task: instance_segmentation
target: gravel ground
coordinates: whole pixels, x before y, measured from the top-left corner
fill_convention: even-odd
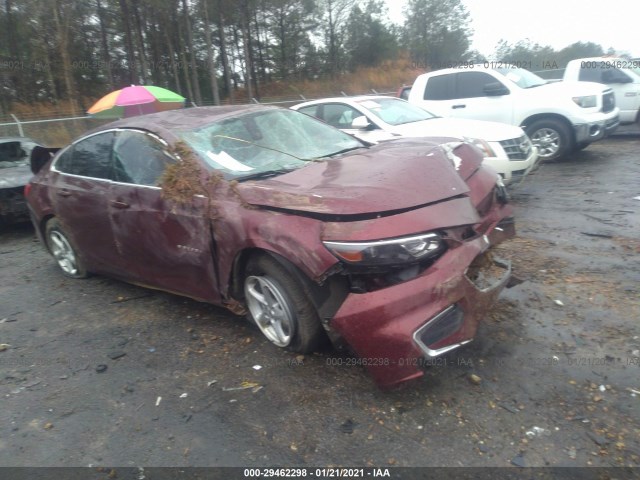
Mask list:
[[[640,464],[640,204],[640,137],[628,134],[597,143],[566,161],[544,164],[512,192],[519,236],[501,247],[501,256],[511,256],[520,284],[505,291],[472,343],[438,360],[421,379],[393,392],[380,392],[361,367],[347,365],[349,359],[330,350],[303,356],[278,351],[245,321],[213,306],[97,276],[82,281],[64,278],[26,224],[0,230],[0,345],[0,398],[0,466],[317,466],[399,467],[404,466],[481,467],[558,466],[632,467],[630,475],[637,475]]]

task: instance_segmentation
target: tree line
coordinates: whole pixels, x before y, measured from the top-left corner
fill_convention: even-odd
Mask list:
[[[407,0],[404,12],[404,20],[399,26],[390,22],[386,5],[380,0],[6,0],[0,11],[0,110],[9,112],[13,101],[23,104],[69,102],[74,111],[80,113],[87,107],[83,102],[130,84],[151,84],[165,87],[180,93],[197,105],[227,103],[261,97],[266,88],[302,80],[335,79],[341,74],[396,58],[403,51],[415,65],[430,69],[440,68],[448,63],[484,59],[478,52],[470,51],[471,20],[461,0]],[[500,55],[517,57],[527,45],[502,42]]]
[[[217,104],[222,101],[233,102],[238,95],[259,98],[264,85],[303,79],[332,78],[362,66],[372,66],[396,57],[400,49],[411,49],[419,45],[416,55],[424,55],[425,44],[445,32],[456,32],[460,25],[466,29],[465,20],[449,19],[443,12],[446,4],[463,10],[460,0],[409,0],[406,7],[407,24],[399,26],[390,22],[385,4],[378,0],[6,0],[0,14],[0,107],[6,112],[14,100],[22,103],[68,101],[77,104],[80,98],[92,98],[129,84],[154,84],[177,91],[196,104]],[[459,35],[460,47],[456,55],[464,53],[468,46],[465,35]],[[437,20],[431,17],[432,12],[441,12]],[[429,54],[441,48],[434,44]],[[426,23],[418,26],[418,17]]]

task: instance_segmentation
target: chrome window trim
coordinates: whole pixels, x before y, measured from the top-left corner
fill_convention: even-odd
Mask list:
[[[59,159],[66,151],[74,146],[78,143],[97,135],[113,132],[116,134],[119,132],[135,132],[150,136],[157,140],[166,147],[169,147],[168,142],[152,132],[136,128],[125,128],[119,127],[95,132],[77,139],[58,152],[51,165],[50,170],[58,174],[76,178],[86,179],[95,181],[106,182],[117,185],[123,185],[154,189],[155,190],[162,190],[162,188],[157,186],[144,185],[135,183],[120,182],[113,180],[74,174],[62,171],[56,168],[57,163]],[[175,157],[178,161],[182,160],[177,156],[176,156]]]

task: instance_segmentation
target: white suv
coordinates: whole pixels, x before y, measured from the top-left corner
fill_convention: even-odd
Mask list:
[[[453,138],[466,141],[479,147],[485,154],[484,164],[489,165],[500,174],[505,184],[518,183],[533,169],[538,159],[537,150],[521,128],[496,122],[479,121],[439,117],[423,109],[398,98],[382,96],[357,96],[332,98],[310,101],[296,105],[291,108],[320,119],[331,125],[368,142],[375,143],[401,137],[441,137],[449,139]]]

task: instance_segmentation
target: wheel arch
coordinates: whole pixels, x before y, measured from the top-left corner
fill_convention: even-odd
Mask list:
[[[37,226],[38,230],[38,234],[44,245],[46,250],[50,253],[52,252],[49,247],[48,240],[46,237],[46,227],[50,220],[56,218],[55,215],[50,213],[42,217]]]
[[[572,144],[576,142],[575,131],[571,122],[565,117],[563,115],[551,113],[538,113],[540,114],[535,114],[528,117],[522,121],[520,127],[526,130],[529,126],[538,121],[542,121],[551,119],[562,122],[567,128],[570,133],[571,138],[570,139]]]
[[[317,283],[312,280],[298,267],[283,256],[273,251],[260,248],[247,248],[238,253],[234,259],[232,268],[230,273],[228,295],[234,299],[244,302],[244,284],[245,272],[248,262],[254,257],[260,255],[267,255],[277,262],[300,283],[304,292],[315,306],[323,326],[334,344],[338,344],[339,340],[331,330],[329,324],[331,320],[350,292],[348,277],[339,274],[339,268],[329,270],[325,279],[322,283]]]

